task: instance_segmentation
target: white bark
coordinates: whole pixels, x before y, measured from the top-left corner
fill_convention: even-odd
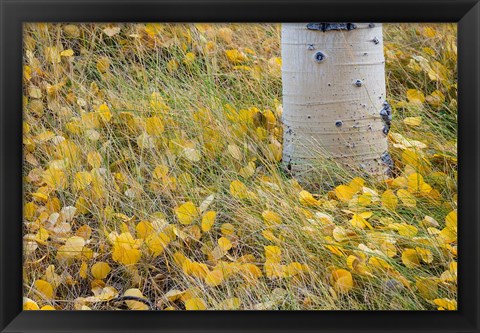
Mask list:
[[[387,138],[383,131],[385,124],[380,115],[386,96],[382,30],[381,24],[357,23],[354,30],[341,30],[319,31],[307,29],[307,23],[282,24],[282,43],[283,119],[284,127],[283,160],[286,166],[296,175],[308,172],[316,163],[327,156],[344,165],[360,169],[373,176],[383,178],[388,169],[381,157],[387,150]]]

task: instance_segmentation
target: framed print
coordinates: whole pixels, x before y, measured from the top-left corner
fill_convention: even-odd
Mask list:
[[[1,332],[86,331],[349,331],[419,331],[478,332],[478,173],[479,5],[477,1],[421,1],[417,2],[279,1],[2,1],[1,185]]]

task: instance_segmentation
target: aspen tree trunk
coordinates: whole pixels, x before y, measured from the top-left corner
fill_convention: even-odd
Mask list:
[[[375,23],[296,23],[282,25],[282,48],[283,113],[282,118],[284,126],[283,163],[295,176],[303,177],[308,174],[317,163],[326,157],[347,167],[351,167],[378,178],[383,178],[389,174],[392,162],[387,151],[387,138],[391,117],[391,109],[386,101],[385,70],[383,50],[382,25]]]

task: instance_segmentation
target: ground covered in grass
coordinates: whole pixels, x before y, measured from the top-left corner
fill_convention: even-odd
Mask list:
[[[317,185],[303,184],[283,173],[280,162],[282,153],[280,25],[252,24],[193,24],[189,25],[143,24],[110,25],[30,24],[24,27],[24,309],[93,310],[130,309],[280,309],[331,310],[361,309],[456,310],[457,280],[457,140],[456,25],[446,24],[429,25],[409,24],[384,26],[388,97],[393,109],[393,122],[389,137],[391,153],[395,163],[395,177],[383,182],[356,176],[331,162],[323,164]]]

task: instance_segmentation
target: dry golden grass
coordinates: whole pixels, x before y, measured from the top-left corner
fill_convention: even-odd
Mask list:
[[[267,24],[197,24],[193,25],[143,24],[28,24],[24,31],[24,292],[26,309],[262,309],[305,310],[358,309],[455,309],[457,292],[456,185],[457,86],[456,81],[456,25],[447,24],[416,24],[384,25],[388,94],[394,113],[393,127],[389,136],[391,152],[395,162],[395,178],[382,182],[355,177],[330,161],[318,166],[321,173],[320,185],[300,184],[283,173],[280,164],[282,135],[280,26]]]

